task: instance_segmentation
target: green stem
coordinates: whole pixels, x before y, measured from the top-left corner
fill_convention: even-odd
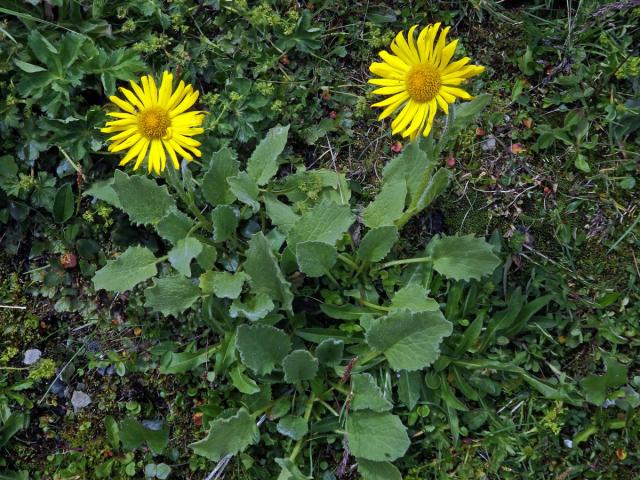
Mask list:
[[[358,265],[352,260],[345,255],[344,254],[340,254],[339,253],[338,258],[346,264],[350,266],[353,270],[358,270]]]
[[[314,403],[317,399],[313,396],[311,396],[308,401],[306,407],[303,418],[307,424],[309,420],[312,412]],[[302,447],[304,437],[299,439],[294,447],[293,451],[289,457],[289,459],[293,462],[299,453]]]
[[[389,312],[391,309],[388,307],[381,306],[367,301],[363,299],[358,299],[358,300],[360,304],[369,308],[384,312]]]
[[[385,263],[378,267],[378,269],[382,269],[387,268],[394,266],[406,264],[423,263],[431,262],[432,258],[430,257],[418,257],[416,258],[397,260]]]

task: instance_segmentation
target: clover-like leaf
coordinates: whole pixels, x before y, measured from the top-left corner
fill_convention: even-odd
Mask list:
[[[262,375],[270,373],[277,365],[281,364],[283,360],[291,348],[291,342],[287,334],[281,330],[269,325],[258,324],[254,325],[242,325],[237,328],[236,347],[240,354],[242,363],[258,374]]]
[[[388,412],[379,413],[365,410],[351,413],[347,419],[346,429],[349,447],[351,454],[357,457],[377,462],[386,461],[392,461],[404,456],[410,445],[410,441],[404,426],[399,417]]]

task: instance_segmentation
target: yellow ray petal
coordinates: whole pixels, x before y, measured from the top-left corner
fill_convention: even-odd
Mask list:
[[[441,88],[439,92],[439,94],[443,99],[446,103],[451,104],[455,102],[456,98],[455,96],[448,93]]]
[[[442,86],[441,89],[444,92],[457,97],[467,100],[471,99],[472,97],[470,94],[463,90],[459,88],[454,87]]]
[[[445,80],[446,79],[441,79],[441,81],[442,85],[451,86],[457,86],[463,83],[466,80],[463,78],[452,78],[450,77]]]
[[[417,49],[415,35],[414,33],[418,26],[414,24],[409,30],[407,37],[407,42],[409,49],[411,53],[412,63],[416,64],[420,63],[420,57]]]
[[[426,49],[426,41],[429,31],[430,26],[426,26],[428,27],[423,28],[420,33],[418,37],[416,46],[420,57],[421,63],[426,63],[428,60],[428,53]]]
[[[448,104],[440,93],[436,97],[436,99],[438,106],[442,109],[445,114],[448,114]]]
[[[198,141],[186,136],[182,135],[178,133],[174,133],[172,140],[174,140],[181,145],[188,147],[197,147],[201,146],[201,142]]]
[[[185,136],[191,136],[199,134],[204,133],[204,129],[203,128],[193,127],[177,127],[173,129],[173,133]]]
[[[132,80],[130,80],[130,84],[138,99],[139,103],[140,103],[145,107],[149,107],[151,106],[151,102],[149,98],[147,97],[142,89],[137,83]],[[138,107],[142,110],[143,108]]]
[[[138,169],[145,157],[147,153],[150,142],[150,140],[145,138],[142,139],[143,143],[143,144],[136,160],[136,162],[133,169],[134,171]]]
[[[175,127],[193,127],[202,125],[204,119],[204,115],[200,112],[189,112],[178,115],[171,120],[172,125]]]
[[[137,132],[137,125],[136,127],[130,128],[119,133],[118,134],[108,138],[107,140],[112,142],[119,141]]]
[[[122,94],[124,94],[128,101],[133,105],[139,110],[143,110],[144,108],[143,104],[134,93],[124,87],[120,87],[119,90]]]
[[[130,147],[142,138],[140,134],[136,133],[120,143],[114,143],[109,146],[109,150],[112,152],[118,152]]]
[[[433,99],[430,103],[429,108],[430,106],[430,111],[426,126],[424,131],[423,134],[424,137],[427,137],[432,129],[433,121],[437,111],[437,103],[435,99]]]
[[[384,50],[379,52],[380,57],[382,58],[389,67],[405,72],[409,70],[409,65],[404,62],[401,58],[391,54]]]
[[[392,124],[392,134],[395,134],[405,129],[413,119],[419,108],[419,104],[415,102],[410,101],[407,106],[407,111],[396,124],[394,128],[393,123]]]
[[[119,166],[123,166],[130,162],[135,156],[139,154],[141,150],[145,143],[145,139],[141,138],[140,140],[134,144],[124,158],[119,162]]]
[[[111,121],[106,122],[106,126],[111,127],[127,126],[137,124],[137,120],[134,118],[126,118],[128,119],[123,119]]]
[[[193,105],[197,100],[199,96],[199,91],[195,91],[184,98],[180,104],[173,109],[169,111],[170,119],[182,113]]]
[[[458,43],[458,38],[444,47],[442,51],[439,66],[441,69],[447,66],[454,54]]]
[[[428,62],[434,65],[434,56],[435,58],[434,50],[434,46],[435,38],[439,29],[441,25],[441,22],[437,22],[437,23],[431,26],[426,39],[425,51],[428,56]]]
[[[408,97],[408,94],[406,98],[402,98],[396,102],[393,103],[386,107],[379,116],[377,120],[382,120],[386,118],[394,112],[401,105],[405,102]]]
[[[158,150],[160,148],[159,146],[158,140],[153,139],[151,142],[148,160],[148,172],[155,171],[158,175],[160,172],[160,168],[159,170],[160,162],[160,154]]]
[[[418,108],[410,124],[407,129],[403,132],[402,136],[406,138],[413,134],[420,126],[424,121],[425,117],[427,116],[428,104],[426,103],[418,104]]]
[[[393,79],[381,78],[373,78],[368,80],[369,85],[370,84],[382,86],[394,86],[403,85],[406,83],[402,80]]]
[[[370,65],[369,69],[373,74],[388,78],[389,79],[400,80],[404,81],[406,75],[406,71],[395,69],[384,63],[375,62]]]
[[[158,103],[159,105],[166,108],[166,106],[171,96],[172,85],[173,79],[173,75],[164,70],[161,85],[159,90]]]
[[[134,119],[135,115],[130,113],[120,112],[107,112],[106,115],[110,117],[122,119]]]
[[[180,81],[178,86],[171,96],[167,104],[167,110],[170,110],[177,105],[178,105],[185,95],[189,94],[192,89],[191,85],[187,86],[184,81]]]
[[[442,54],[446,41],[446,37],[451,27],[445,27],[440,33],[436,44],[434,50],[434,57],[432,58],[432,62],[435,66],[439,65]]]
[[[116,105],[121,109],[131,114],[135,113],[135,109],[134,106],[127,102],[117,97],[117,96],[114,95],[109,97],[110,101]]]
[[[404,36],[403,31],[399,32],[391,43],[390,47],[393,53],[399,57],[404,63],[409,64],[413,63],[412,61],[410,52],[407,46],[406,50],[403,46],[403,41],[405,46],[407,42],[404,42]]]
[[[469,63],[470,59],[469,57],[463,57],[463,58],[457,61],[452,63],[445,67],[441,74],[444,76],[450,74],[459,70],[463,67],[468,63]]]
[[[173,166],[175,170],[178,170],[180,166],[177,158],[175,150],[171,145],[169,141],[163,139],[163,144],[169,155],[172,161]]]
[[[406,91],[406,86],[404,85],[400,85],[396,86],[389,86],[376,89],[371,92],[371,93],[379,95],[390,95],[398,93],[404,91]]]
[[[193,161],[193,156],[180,146],[175,140],[171,139],[167,140],[170,146],[183,158],[189,161]]]
[[[402,99],[402,101],[408,99],[410,95],[406,92],[402,92],[385,99],[372,105],[374,107],[384,107],[390,105],[399,101]]]
[[[164,172],[166,168],[166,158],[167,160],[166,152],[163,145],[161,140],[155,140],[153,141],[158,143],[158,150],[160,161],[160,172]]]

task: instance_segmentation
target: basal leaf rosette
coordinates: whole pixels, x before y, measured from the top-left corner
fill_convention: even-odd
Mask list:
[[[378,52],[383,62],[373,62],[370,66],[370,71],[382,78],[371,78],[368,83],[381,86],[372,93],[388,97],[372,106],[383,108],[378,120],[384,119],[399,111],[391,123],[392,133],[415,139],[418,135],[429,136],[438,108],[448,115],[449,104],[455,103],[457,98],[468,100],[473,97],[459,86],[466,80],[483,72],[485,67],[476,65],[468,65],[470,58],[466,57],[451,63],[458,43],[458,39],[446,44],[446,40],[450,27],[440,30],[441,22],[426,27],[416,36],[417,26],[411,27],[406,39],[403,32],[399,32],[390,45],[391,53],[385,50]]]

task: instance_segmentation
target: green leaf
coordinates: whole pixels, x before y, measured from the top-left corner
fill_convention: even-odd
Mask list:
[[[427,247],[427,252],[433,262],[434,269],[439,273],[455,280],[466,280],[475,279],[479,280],[482,276],[491,274],[500,263],[500,259],[492,252],[492,246],[481,238],[477,238],[470,234],[463,236],[454,236],[434,237]]]
[[[291,348],[291,342],[287,334],[281,330],[268,325],[258,324],[254,325],[242,325],[237,328],[236,347],[240,354],[241,359],[244,364],[259,375],[264,375],[270,373],[276,366],[280,364]]]
[[[64,223],[72,217],[75,210],[75,206],[74,197],[71,184],[67,183],[62,186],[57,190],[54,201],[53,210],[53,215],[55,223]]]
[[[167,428],[163,426],[160,430],[154,430],[147,428],[133,418],[127,417],[120,425],[119,430],[120,440],[124,448],[128,450],[132,450],[141,446],[146,442],[152,452],[157,455],[161,454],[168,443],[169,437],[169,432]]]
[[[367,411],[351,412],[346,421],[346,429],[350,453],[356,457],[378,462],[395,460],[403,456],[411,444],[405,427],[397,416],[387,412],[381,413]]]
[[[16,65],[22,70],[27,73],[33,73],[46,71],[46,69],[40,66],[25,62],[18,59],[14,59],[15,66]]]
[[[161,237],[166,240],[175,245],[179,240],[184,239],[194,226],[194,223],[192,219],[181,211],[171,211],[155,225],[156,230]]]
[[[357,458],[358,471],[362,477],[362,480],[403,480],[400,472],[391,462],[375,462],[361,458]]]
[[[213,154],[209,169],[203,177],[201,187],[201,191],[205,199],[212,205],[231,204],[235,198],[227,182],[228,178],[235,176],[239,173],[240,164],[235,158],[234,152],[227,148],[224,148]]]
[[[94,286],[96,290],[104,289],[109,291],[122,292],[131,289],[139,283],[157,275],[156,258],[150,250],[144,247],[135,246],[137,247],[130,247],[122,254],[114,260],[109,260],[105,266],[96,272],[93,278]]]
[[[0,448],[1,448],[8,444],[9,440],[19,431],[27,427],[28,423],[28,418],[26,414],[13,412],[4,421],[0,427]]]
[[[244,317],[251,321],[256,321],[266,317],[273,310],[275,306],[269,295],[263,293],[259,293],[245,302],[242,302],[238,299],[234,300],[229,309],[229,314],[231,318]]]
[[[308,426],[306,421],[301,417],[297,417],[292,415],[288,415],[280,419],[277,425],[277,432],[294,440],[298,440],[304,437],[308,432]]]
[[[355,218],[349,207],[345,205],[341,205],[329,200],[323,200],[323,201],[301,216],[289,233],[287,240],[294,253],[299,243],[312,241],[325,243],[331,245],[335,245],[337,241],[346,232],[353,222]]]
[[[253,179],[245,172],[240,172],[238,175],[227,178],[227,182],[231,191],[240,202],[244,203],[252,208],[253,212],[257,212],[260,207],[258,200],[259,188]]]
[[[593,375],[589,375],[581,380],[580,384],[585,393],[586,400],[591,403],[599,406],[603,404],[606,398],[608,388],[617,388],[627,382],[628,368],[619,363],[612,357],[605,357],[604,361],[606,368],[606,374],[601,376]]]
[[[357,254],[358,258],[362,261],[373,262],[377,262],[383,259],[390,251],[398,239],[398,229],[394,226],[382,226],[369,230],[360,243]]]
[[[233,236],[238,225],[238,218],[233,207],[226,205],[217,205],[212,212],[212,219],[214,235],[213,237],[215,242],[219,243],[227,240]]]
[[[169,253],[168,257],[169,261],[174,268],[183,275],[187,277],[191,277],[191,269],[190,265],[192,260],[196,258],[202,251],[203,247],[201,243],[196,239],[192,237],[187,237],[178,241],[173,249]]]
[[[215,349],[211,347],[212,348],[204,348],[194,352],[168,352],[163,358],[158,370],[162,374],[178,374],[190,371],[207,362],[210,357],[215,353]]]
[[[337,256],[337,252],[335,247],[327,243],[311,241],[307,241],[298,244],[296,251],[296,258],[301,271],[311,277],[320,277],[326,274],[336,262]]]
[[[153,285],[145,290],[146,306],[165,315],[178,315],[194,304],[200,296],[200,290],[198,286],[194,284],[192,280],[181,275],[174,275],[156,279]]]
[[[83,195],[88,195],[110,204],[122,210],[122,205],[121,205],[117,194],[113,188],[114,178],[109,178],[111,179],[94,182],[90,188]],[[0,173],[0,175],[0,181],[2,178]]]
[[[280,474],[278,475],[277,480],[312,480],[312,477],[304,475],[299,469],[295,462],[287,458],[276,458],[275,461],[281,468]]]
[[[351,410],[355,411],[362,410],[371,410],[377,412],[381,412],[391,410],[394,406],[383,395],[373,376],[367,373],[355,374],[351,375],[351,389],[353,396],[351,403]]]
[[[278,158],[286,146],[289,128],[289,125],[283,127],[278,125],[270,130],[262,141],[258,145],[249,159],[247,165],[247,174],[260,186],[267,184],[272,177],[277,173],[278,165]]]
[[[392,310],[400,310],[405,309],[413,312],[432,311],[438,311],[440,307],[437,301],[426,296],[427,290],[417,283],[410,283],[396,292],[392,300],[391,306]]]
[[[176,210],[176,206],[175,201],[168,191],[166,186],[160,186],[153,180],[143,176],[137,175],[130,176],[120,170],[116,170],[112,187],[118,197],[119,202],[123,209],[129,216],[132,222],[141,225],[157,224],[160,220],[166,216],[169,211]]]
[[[246,449],[249,445],[257,443],[259,436],[259,432],[254,420],[243,407],[234,416],[224,419],[218,419],[212,422],[207,437],[199,441],[189,445],[195,454],[206,457],[210,460],[217,462],[227,455],[234,455]]]
[[[204,293],[208,294],[213,293],[219,298],[224,298],[235,299],[240,296],[244,283],[249,277],[243,272],[234,272],[236,273],[208,271],[201,275],[200,280],[200,287]]]
[[[260,392],[260,389],[254,380],[244,374],[244,367],[237,365],[229,372],[232,382],[232,383],[237,390],[244,394],[251,395]]]
[[[263,199],[267,215],[271,219],[272,223],[278,227],[284,234],[288,233],[298,220],[300,216],[293,211],[292,207],[278,200],[276,196],[269,192],[263,193]]]
[[[304,380],[312,380],[315,376],[318,370],[318,360],[314,357],[306,350],[300,349],[292,352],[283,359],[284,378],[287,383],[297,383]]]
[[[330,338],[322,341],[315,350],[315,354],[320,363],[332,366],[339,365],[342,361],[344,346],[344,342],[341,340]]]
[[[406,405],[409,410],[413,410],[420,398],[421,387],[423,382],[422,374],[418,371],[408,372],[403,369],[400,373],[398,381],[398,395],[400,400]]]
[[[410,210],[412,216],[415,215],[430,205],[439,195],[445,191],[449,183],[450,173],[448,169],[444,168],[440,168],[433,175],[429,176],[426,184],[421,184],[416,197],[411,201]]]
[[[405,182],[410,202],[414,202],[423,179],[430,175],[436,163],[437,158],[428,158],[427,154],[422,150],[417,142],[410,142],[403,150],[401,154],[393,158],[390,162],[385,165],[383,172],[383,185]]]
[[[198,264],[201,268],[206,269],[214,268],[215,263],[217,259],[217,252],[216,248],[212,245],[208,244],[202,244],[202,249],[200,253],[196,256],[196,260]]]
[[[451,334],[453,326],[444,317],[440,311],[411,312],[407,310],[400,310],[383,317],[371,326],[366,335],[367,343],[378,351],[383,352],[393,369],[410,371],[419,370],[430,365],[440,356],[440,344],[443,338]]]
[[[246,253],[247,258],[244,264],[244,271],[248,274],[251,279],[251,284],[252,288],[255,293],[263,293],[280,302],[284,309],[291,311],[292,305],[293,295],[290,290],[290,284],[285,280],[269,242],[261,232],[257,232],[249,241],[249,247]]]
[[[401,217],[405,206],[405,201],[407,193],[407,184],[405,178],[400,178],[390,182],[385,181],[382,186],[381,190],[373,201],[364,209],[362,217],[365,225],[370,228],[374,228],[389,225],[394,225],[394,222]]]

